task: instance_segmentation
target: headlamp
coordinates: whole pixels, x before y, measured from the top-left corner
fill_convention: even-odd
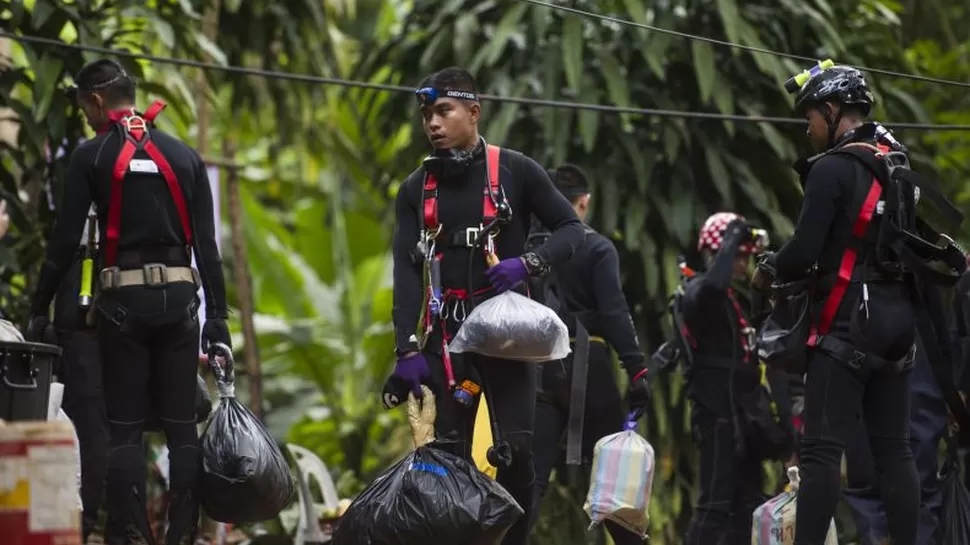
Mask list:
[[[474,93],[469,91],[453,90],[443,90],[431,87],[425,87],[414,91],[420,106],[428,106],[433,104],[440,98],[453,98],[470,101],[478,101],[478,96]]]
[[[820,61],[813,67],[795,75],[785,82],[784,86],[786,91],[793,94],[798,92],[810,79],[825,70],[834,67],[835,63],[830,59],[823,60],[825,61]]]

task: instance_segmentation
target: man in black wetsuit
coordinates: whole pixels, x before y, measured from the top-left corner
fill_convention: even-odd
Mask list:
[[[134,110],[135,83],[115,61],[101,60],[86,65],[75,77],[77,99],[96,135],[73,152],[64,186],[62,204],[33,301],[28,334],[37,339],[48,327],[48,306],[77,253],[79,237],[92,202],[97,206],[100,244],[98,260],[97,326],[103,366],[103,388],[110,433],[110,451],[108,456],[106,544],[152,543],[145,505],[146,465],[142,448],[142,434],[149,403],[154,398],[168,445],[171,471],[167,545],[193,544],[197,526],[199,459],[195,400],[199,334],[197,290],[200,282],[205,287],[207,318],[201,334],[206,351],[211,343],[229,344],[224,279],[215,239],[212,196],[203,161],[193,149],[153,126],[151,121],[163,105],[158,102],[144,112]],[[190,257],[194,249],[200,271],[191,270]]]
[[[903,149],[879,124],[864,122],[874,100],[861,72],[850,67],[838,66],[817,72],[799,90],[795,108],[808,119],[808,135],[819,154],[802,165],[805,197],[793,237],[770,259],[782,282],[801,279],[817,263],[823,292],[814,316],[819,317],[810,337],[805,392],[804,433],[799,454],[802,480],[797,502],[796,545],[823,545],[840,493],[840,463],[845,446],[859,428],[855,416],[862,413],[886,510],[889,532],[897,545],[915,544],[921,491],[909,441],[910,390],[906,379],[911,366],[914,341],[914,307],[904,275],[892,276],[875,267],[875,243],[852,232],[868,233],[883,220],[877,206],[881,187],[862,161],[832,150],[865,144],[883,151]]]
[[[562,451],[561,443],[564,436],[580,445],[584,478],[578,483],[582,493],[586,492],[594,445],[604,436],[622,431],[626,418],[616,380],[610,347],[615,349],[629,380],[629,402],[631,410],[645,409],[651,396],[644,356],[640,349],[635,329],[621,285],[618,255],[611,241],[585,225],[585,241],[567,263],[553,268],[546,279],[530,282],[533,297],[556,310],[565,321],[574,340],[585,333],[577,331],[577,321],[582,325],[589,340],[587,353],[577,356],[578,342],[571,343],[573,351],[565,360],[542,363],[536,410],[534,445],[537,480],[532,524],[537,520],[543,495],[548,485],[551,473]],[[588,180],[581,168],[566,164],[549,173],[559,191],[571,202],[579,218],[584,221],[588,213],[590,198]],[[605,525],[616,545],[635,545],[644,543],[642,539],[608,520]],[[575,391],[571,386],[576,359],[586,364],[587,384]],[[584,410],[575,414],[571,412],[571,395],[585,395]],[[543,242],[550,234],[544,230],[530,233],[529,244]],[[570,416],[581,418],[578,427]]]
[[[466,354],[463,359],[449,355],[443,344],[454,335],[472,304],[514,288],[522,289],[529,276],[539,276],[570,258],[583,239],[583,227],[567,200],[558,193],[545,172],[534,160],[514,151],[487,146],[477,131],[481,110],[473,77],[461,68],[447,68],[428,77],[417,91],[424,129],[435,151],[401,185],[397,198],[393,257],[394,261],[393,318],[396,331],[397,363],[385,386],[383,400],[386,408],[402,403],[401,386],[419,395],[421,382],[435,389],[437,406],[436,435],[442,442],[450,442],[456,454],[470,460],[477,399],[466,404],[458,402],[452,384],[461,385],[468,376],[478,375],[489,402],[490,415],[499,430],[494,449],[497,478],[527,513],[510,529],[503,543],[507,545],[525,545],[535,477],[532,449],[532,436],[535,411],[536,380],[534,364]],[[531,217],[534,213],[553,232],[548,241],[532,252],[523,254]],[[486,254],[493,245],[501,262],[486,268]],[[430,286],[422,286],[425,267],[436,270]],[[499,220],[500,232],[491,243],[487,227]],[[428,287],[435,299],[426,297]]]
[[[740,215],[722,211],[707,218],[700,232],[698,246],[707,265],[707,270],[687,280],[682,308],[686,327],[685,342],[689,342],[693,358],[686,373],[691,404],[692,433],[700,451],[699,493],[696,508],[685,540],[686,545],[745,545],[751,542],[752,513],[765,499],[762,490],[762,460],[746,454],[739,415],[742,401],[751,398],[760,386],[760,377],[753,339],[753,333],[731,286],[732,280],[745,279],[751,254],[763,248],[756,231]]]

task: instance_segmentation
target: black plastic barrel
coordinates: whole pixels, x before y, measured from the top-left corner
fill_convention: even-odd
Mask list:
[[[40,343],[0,341],[0,419],[10,421],[46,420],[54,365],[56,359],[60,357],[62,350],[58,346]]]

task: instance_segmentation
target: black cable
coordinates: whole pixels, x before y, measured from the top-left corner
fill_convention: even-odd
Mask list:
[[[754,53],[786,58],[814,63],[818,62],[820,59],[761,48],[663,28],[608,16],[540,0],[520,0],[524,2],[586,17],[644,29],[679,37],[742,50]],[[970,83],[886,70],[852,65],[860,71],[936,84],[970,88]]]
[[[0,37],[5,37],[19,42],[30,43],[149,61],[161,64],[168,64],[265,78],[393,92],[414,93],[414,88],[397,85],[366,82],[287,72],[218,64],[132,52],[124,50],[79,44],[68,44],[54,39],[14,34],[5,30],[0,30]],[[797,125],[806,125],[805,119],[765,116],[741,115],[706,112],[627,107],[553,100],[479,94],[481,99],[497,102],[543,107],[596,111],[605,113],[628,114],[671,118],[698,119]],[[884,122],[885,126],[896,129],[970,131],[970,125],[929,124],[925,123],[894,123]]]

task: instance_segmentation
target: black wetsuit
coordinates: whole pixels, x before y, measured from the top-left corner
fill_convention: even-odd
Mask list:
[[[534,365],[468,354],[463,358],[452,356],[457,375],[463,367],[479,372],[488,401],[490,414],[502,435],[495,440],[507,441],[512,451],[511,466],[499,468],[497,479],[525,510],[526,514],[507,534],[504,545],[525,545],[535,477],[532,453],[532,436],[535,413],[536,378]],[[531,217],[535,213],[553,232],[549,240],[534,251],[542,260],[553,266],[565,263],[583,240],[583,227],[569,203],[555,188],[543,168],[530,158],[513,151],[503,149],[500,158],[500,180],[512,212],[512,223],[502,226],[496,241],[496,253],[501,260],[523,255]],[[464,229],[479,226],[482,219],[486,180],[484,147],[479,147],[467,167],[438,173],[438,221],[444,227],[436,249],[443,252],[441,271],[443,289],[468,290],[470,256],[472,291],[477,292],[490,287],[484,273],[486,266],[482,251],[465,245]],[[426,171],[422,166],[409,176],[399,190],[396,206],[397,217],[393,248],[394,262],[394,305],[393,316],[398,351],[405,352],[417,349],[411,338],[415,334],[423,299],[422,264],[412,259],[423,223],[423,187]],[[441,332],[436,329],[429,339],[423,352],[428,362],[435,388],[437,409],[436,434],[443,444],[451,444],[456,454],[471,460],[471,443],[477,406],[465,407],[455,402],[447,388],[441,354]],[[453,335],[460,325],[452,312],[446,325]],[[491,292],[484,292],[479,299],[490,297]]]
[[[146,467],[142,448],[142,434],[150,402],[156,404],[170,452],[171,473],[168,545],[194,536],[198,514],[198,477],[199,459],[195,404],[199,335],[197,286],[192,282],[175,282],[156,287],[133,286],[101,292],[96,300],[99,338],[103,367],[103,389],[110,432],[107,497],[108,519],[105,534],[106,544],[126,544],[131,533],[149,534],[145,508]],[[57,223],[49,245],[32,307],[33,316],[47,315],[48,305],[77,255],[80,234],[92,202],[97,205],[100,240],[105,241],[112,173],[124,139],[117,126],[78,147],[72,155]],[[190,254],[173,198],[161,174],[128,171],[123,181],[120,233],[116,263],[121,269],[139,269],[148,263],[190,267]],[[206,297],[207,320],[227,317],[224,279],[215,238],[212,195],[203,161],[195,150],[161,130],[151,129],[151,139],[171,165],[186,200],[192,226],[194,249]],[[138,151],[134,159],[149,160],[145,151]]]
[[[909,442],[910,391],[907,376],[910,369],[893,366],[876,367],[867,361],[853,367],[821,348],[810,349],[807,365],[803,437],[800,450],[801,484],[798,501],[797,545],[822,545],[840,495],[840,466],[843,450],[860,428],[854,415],[863,415],[886,509],[890,533],[898,545],[912,545],[916,538],[920,493],[919,480]],[[863,202],[874,179],[861,161],[852,157],[837,154],[822,156],[813,163],[805,181],[805,197],[794,235],[773,258],[778,277],[786,281],[801,278],[817,262],[822,286],[831,286],[848,245],[859,248],[854,272],[827,335],[847,343],[860,352],[893,361],[903,360],[913,347],[915,336],[914,308],[910,285],[903,278],[883,275],[865,262],[876,245],[853,241],[852,230]],[[840,139],[837,146],[856,141],[876,144],[874,125],[867,124]],[[818,317],[828,293],[820,293],[814,315]],[[882,216],[875,213],[869,228],[877,230]],[[857,314],[859,333],[852,335],[853,314]],[[868,303],[863,303],[863,276],[867,283]]]
[[[581,320],[590,337],[582,442],[583,456],[583,477],[575,486],[584,496],[589,486],[589,474],[594,445],[600,438],[623,430],[625,419],[621,394],[617,386],[611,348],[616,350],[624,366],[642,366],[644,361],[622,287],[617,251],[610,240],[587,226],[584,243],[567,263],[554,269],[548,280],[554,282],[554,295],[564,307],[564,320],[570,330],[570,337],[575,337],[577,320]],[[574,352],[566,358],[542,364],[537,398],[534,449],[537,478],[532,525],[538,518],[541,503],[553,469],[561,457],[562,446],[570,416],[570,397]],[[642,539],[608,520],[606,527],[617,545],[634,545],[644,543]],[[547,304],[542,298],[544,285],[539,280],[531,290],[533,297]],[[530,240],[544,235],[548,233],[532,233]]]
[[[716,254],[708,270],[689,280],[683,302],[684,319],[692,341],[693,362],[687,373],[693,437],[700,450],[699,495],[685,545],[745,545],[751,542],[752,512],[766,499],[763,493],[762,460],[745,454],[745,431],[742,427],[742,405],[753,399],[760,387],[760,377],[756,361],[745,333],[741,306],[731,287],[735,260],[744,236],[739,222],[728,226],[721,249]]]

